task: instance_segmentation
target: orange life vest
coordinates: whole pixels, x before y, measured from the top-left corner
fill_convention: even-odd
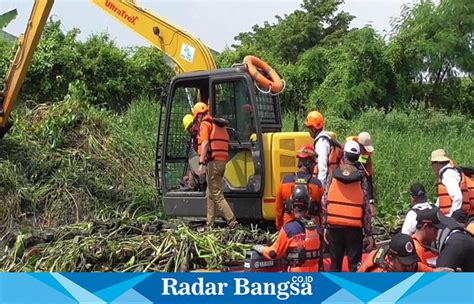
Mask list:
[[[412,234],[412,238],[413,240],[415,245],[415,249],[417,254],[420,259],[420,263],[421,263],[428,266],[428,259],[430,256],[433,257],[433,254],[431,254],[428,252],[427,251],[421,242],[413,235]]]
[[[382,247],[375,250],[371,251],[367,257],[357,270],[357,272],[386,272],[388,266],[385,261],[385,258],[387,254],[388,249],[388,245]]]
[[[340,162],[342,158],[343,153],[342,146],[335,140],[325,133],[323,133],[320,137],[315,140],[315,146],[317,142],[318,141],[322,139],[324,140],[328,140],[330,145],[330,152],[328,156],[328,162],[327,166],[328,170],[328,175],[334,171],[339,165]],[[317,158],[316,160],[316,164],[314,168],[314,172],[313,173],[317,176],[319,172]]]
[[[291,268],[294,268],[293,271],[302,266],[306,266],[307,262],[316,261],[319,266],[320,250],[320,239],[319,234],[317,228],[316,230],[317,224],[312,220],[308,220],[298,220],[298,222],[304,226],[305,232],[304,240],[295,237],[293,244],[291,244],[286,257],[288,261]]]
[[[452,201],[448,193],[447,189],[442,183],[442,178],[444,173],[448,170],[456,170],[460,174],[461,180],[459,184],[462,194],[463,199],[462,200],[462,205],[461,209],[469,214],[471,208],[470,199],[465,176],[459,168],[453,167],[448,167],[440,171],[438,182],[438,199],[439,205],[441,212],[445,215],[449,213],[452,205]]]
[[[362,187],[363,173],[357,171],[350,173],[347,171],[342,171],[341,168],[337,168],[334,172],[332,181],[328,191],[327,200],[327,224],[332,225],[348,227],[354,227],[363,228],[363,223],[364,193]]]
[[[385,272],[389,271],[389,265],[387,261],[388,252],[390,247],[387,245],[372,251],[369,254],[356,272]],[[422,263],[418,262],[416,268],[416,272],[433,272],[432,268]]]
[[[209,135],[209,151],[207,151],[207,161],[215,160],[224,161],[228,159],[229,149],[229,136],[224,122],[216,120],[216,119],[208,115],[203,118],[202,124],[210,130]],[[202,153],[202,140],[201,136],[198,136],[198,151],[199,157]]]
[[[289,265],[287,271],[290,272],[317,272],[319,268],[320,254],[320,241],[316,223],[312,220],[306,219],[296,219],[283,226],[274,244],[268,247],[264,247],[262,254],[268,259],[279,259],[285,257],[288,261]],[[272,257],[271,252],[275,252]]]
[[[463,177],[465,184],[466,189],[467,187],[469,197],[470,205],[470,210],[469,214],[471,217],[474,216],[474,168],[470,167],[461,167],[462,171],[462,179]]]

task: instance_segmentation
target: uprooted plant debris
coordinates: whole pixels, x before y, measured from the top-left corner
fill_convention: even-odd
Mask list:
[[[135,220],[122,220],[103,222],[96,221],[60,227],[53,230],[20,234],[16,236],[15,241],[9,244],[9,248],[0,260],[0,269],[4,271],[134,271],[189,271],[201,269],[210,270],[220,270],[227,265],[231,266],[236,262],[243,262],[246,252],[254,243],[269,244],[277,235],[256,228],[235,230],[221,229],[215,229],[202,232],[197,232],[179,221],[167,221],[157,220],[147,223],[141,223]]]

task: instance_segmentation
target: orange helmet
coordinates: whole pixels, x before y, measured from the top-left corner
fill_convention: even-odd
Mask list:
[[[307,116],[305,122],[305,126],[308,127],[312,127],[317,130],[323,129],[324,127],[324,118],[322,114],[320,112],[316,111],[311,111]]]
[[[197,102],[193,107],[192,112],[194,120],[199,114],[208,112],[208,107],[205,103],[201,102]]]
[[[316,155],[315,149],[314,149],[313,145],[307,144],[303,144],[298,152],[297,157],[298,158],[314,158]]]

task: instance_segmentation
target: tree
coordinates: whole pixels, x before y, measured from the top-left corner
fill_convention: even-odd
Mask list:
[[[444,0],[437,4],[432,1],[423,1],[411,7],[405,6],[400,17],[395,23],[394,36],[390,44],[388,54],[392,67],[398,78],[397,85],[399,90],[402,94],[398,97],[402,100],[423,100],[435,107],[452,109],[460,106],[459,100],[462,100],[461,79],[464,76],[472,77],[474,70],[474,17],[474,2],[470,0]]]
[[[252,49],[257,56],[264,58],[275,64],[275,62],[282,63],[295,63],[300,55],[307,50],[326,41],[330,41],[332,37],[336,37],[347,32],[349,24],[354,17],[344,12],[337,12],[339,6],[344,0],[304,0],[301,5],[301,9],[283,17],[276,15],[277,22],[273,24],[265,22],[263,26],[255,25],[250,32],[241,33],[234,38],[240,43],[232,46],[238,49]]]
[[[333,115],[348,117],[364,107],[389,107],[393,98],[390,88],[394,78],[389,65],[384,58],[385,41],[370,27],[365,27],[361,29],[354,29],[340,41],[338,46],[324,49],[323,53],[327,63],[325,79],[310,94],[311,106],[322,110]]]

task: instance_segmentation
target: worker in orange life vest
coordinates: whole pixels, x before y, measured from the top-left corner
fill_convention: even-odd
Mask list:
[[[435,213],[441,212],[437,206],[432,208],[428,208],[417,211],[417,221],[415,233],[412,236],[415,243],[415,247],[421,263],[428,265],[427,255],[428,253],[425,247],[427,245],[431,245],[436,239],[438,233],[438,229],[445,227],[440,222]]]
[[[470,213],[470,205],[468,189],[467,189],[462,172],[454,166],[452,161],[447,157],[446,153],[443,149],[439,149],[432,152],[431,157],[432,168],[438,179],[438,196],[436,204],[440,209],[442,213],[448,216],[452,216],[454,212]]]
[[[437,267],[446,268],[468,272],[474,272],[474,239],[472,235],[464,229],[464,227],[457,222],[451,217],[447,217],[440,212],[438,208],[433,208],[420,211],[417,216],[418,225],[428,225],[432,232],[425,234],[423,242],[430,244],[436,242],[437,247],[439,253],[436,263]]]
[[[277,189],[275,204],[275,220],[276,228],[280,230],[283,225],[294,219],[294,215],[286,203],[291,201],[291,195],[294,187],[298,184],[302,184],[309,189],[310,197],[310,206],[308,211],[309,215],[319,217],[320,215],[321,200],[323,192],[321,183],[312,173],[314,169],[316,156],[313,145],[307,144],[301,145],[301,147],[297,155],[299,171],[296,174],[288,175],[283,178]]]
[[[310,201],[309,193],[307,188],[301,185],[297,185],[292,192],[292,207],[295,219],[284,225],[278,235],[277,239],[273,245],[268,247],[261,245],[255,245],[251,248],[260,253],[267,259],[280,259],[285,257],[289,262],[288,272],[317,272],[319,268],[320,254],[320,241],[317,223],[308,216],[308,209]]]
[[[357,136],[350,136],[346,138],[346,142],[353,140],[359,143],[361,153],[358,161],[355,165],[364,171],[367,179],[367,189],[368,195],[371,211],[372,216],[375,216],[376,214],[375,200],[373,186],[373,169],[372,160],[374,149],[372,140],[371,135],[367,132],[362,132]]]
[[[206,193],[207,199],[207,227],[213,227],[215,219],[215,212],[216,206],[222,213],[227,223],[232,230],[239,225],[233,212],[225,198],[223,192],[223,180],[229,149],[229,137],[226,127],[227,121],[220,119],[216,119],[209,115],[208,106],[202,102],[197,102],[192,109],[194,119],[199,125],[198,145],[199,163],[198,174],[202,176],[206,173],[207,183],[207,189]]]
[[[372,235],[371,214],[367,193],[367,181],[364,173],[356,168],[355,163],[358,159],[360,155],[360,151],[359,144],[353,140],[345,144],[344,151],[344,156],[346,160],[342,166],[335,169],[333,173],[328,179],[327,187],[322,200],[322,223],[324,230],[324,238],[329,247],[329,251],[331,259],[331,271],[341,271],[344,255],[348,256],[350,272],[356,271],[362,257],[364,235],[367,237],[369,251],[373,246],[374,240]]]
[[[328,133],[324,131],[324,117],[319,111],[312,111],[306,116],[305,125],[314,141],[315,150],[317,155],[317,160],[314,173],[324,186],[327,180],[328,175],[338,166],[342,156],[341,147]]]
[[[419,262],[419,258],[416,252],[414,242],[411,237],[405,234],[400,233],[394,236],[393,236],[389,244],[372,251],[365,260],[363,264],[359,267],[358,272],[432,272],[431,268]]]

